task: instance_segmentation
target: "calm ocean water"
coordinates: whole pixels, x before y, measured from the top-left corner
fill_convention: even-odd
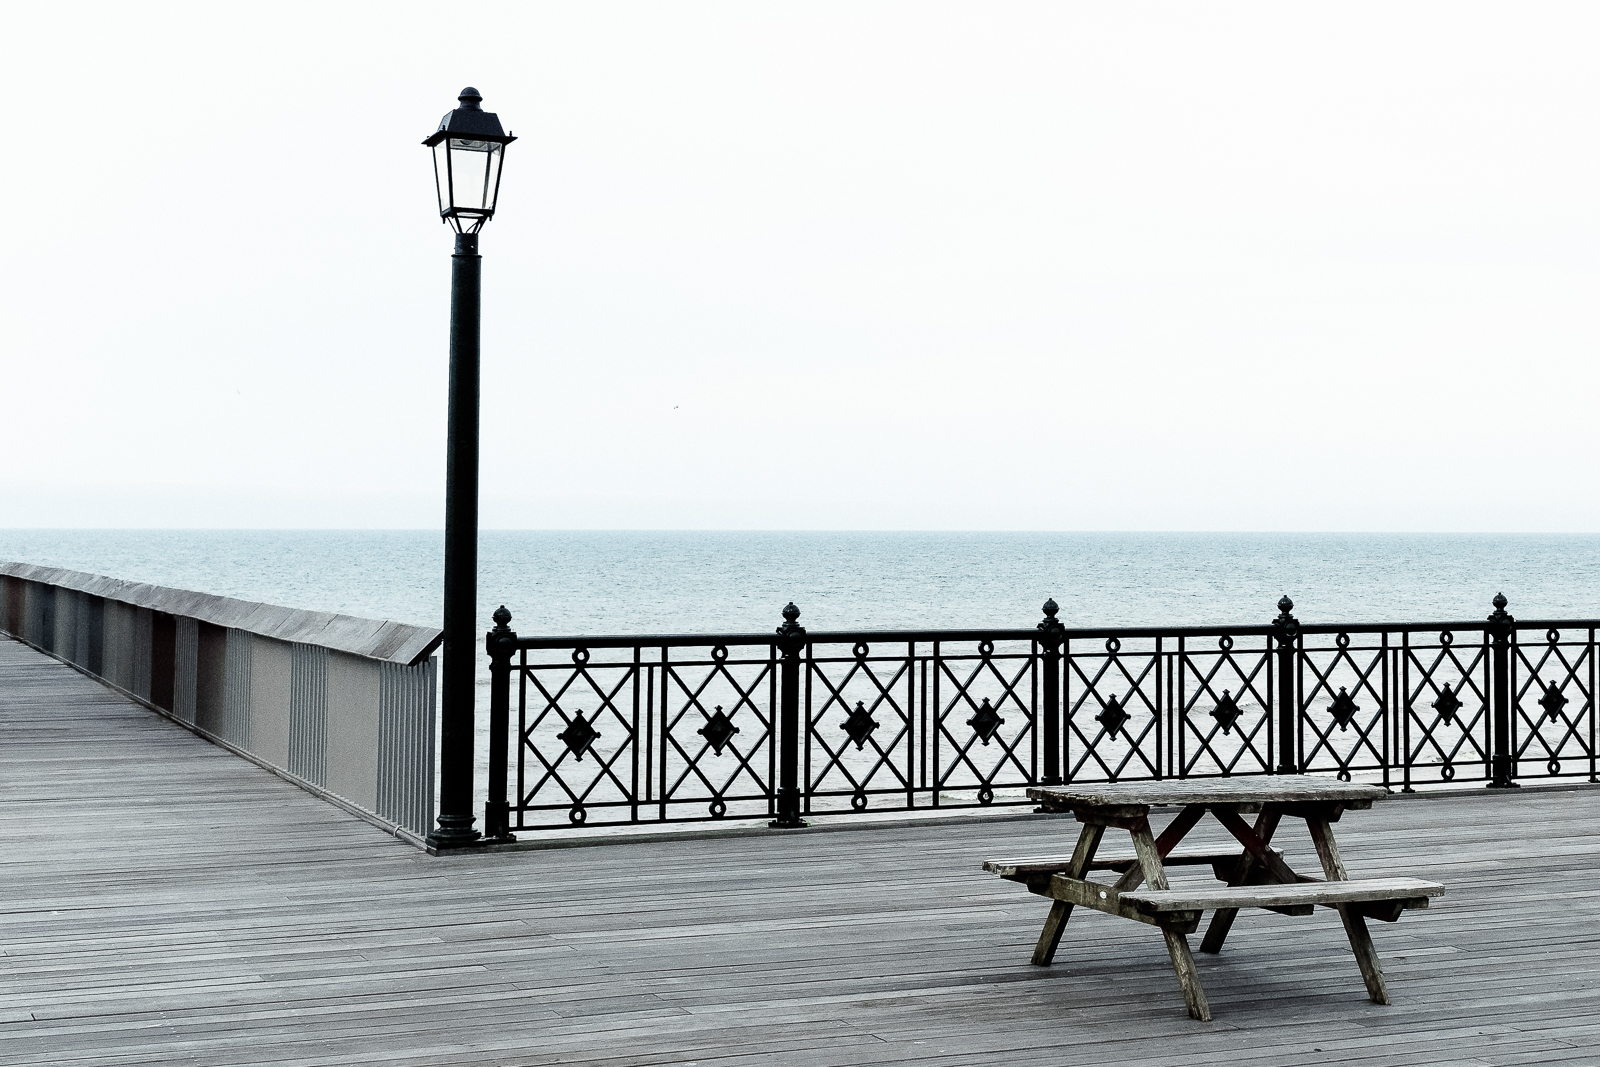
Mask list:
[[[1479,619],[1502,590],[1518,617],[1600,618],[1600,535],[1424,534],[867,533],[486,531],[482,534],[479,603],[483,629],[497,604],[509,605],[521,634],[562,634],[765,631],[777,625],[782,605],[794,599],[810,629],[1033,625],[1043,599],[1054,596],[1068,625],[1260,623],[1271,619],[1279,595],[1289,593],[1303,622]],[[440,621],[442,534],[436,531],[0,530],[0,559],[45,564],[271,603],[435,625]]]

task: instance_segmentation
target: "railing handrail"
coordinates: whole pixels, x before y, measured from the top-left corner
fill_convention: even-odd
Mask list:
[[[758,646],[775,645],[779,640],[777,633],[519,636],[515,646],[521,650],[585,648]],[[829,631],[807,630],[807,645],[856,643],[923,642],[953,642],[977,640],[1030,641],[1042,636],[1036,628],[966,628],[907,630],[865,629]],[[1065,628],[1057,631],[1064,639],[1238,636],[1272,636],[1278,631],[1271,625],[1201,625],[1197,626]],[[1489,630],[1492,624],[1487,619],[1408,622],[1354,623],[1300,623],[1300,634],[1351,634]],[[1600,628],[1600,619],[1516,620],[1515,630],[1546,629]]]
[[[437,650],[443,638],[441,629],[384,619],[376,619],[264,603],[47,566],[0,560],[0,576],[57,587],[169,615],[186,617],[217,626],[244,631],[283,642],[316,645],[355,656],[407,666],[421,665]]]

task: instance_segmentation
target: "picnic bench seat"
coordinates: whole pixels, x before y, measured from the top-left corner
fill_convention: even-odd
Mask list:
[[[1427,908],[1429,898],[1444,893],[1443,884],[1407,877],[1389,877],[1336,881],[1308,880],[1290,884],[1268,884],[1194,889],[1138,890],[1120,893],[1120,900],[1148,913],[1213,910],[1223,908],[1271,908],[1299,906],[1309,908],[1316,905],[1335,907],[1340,904],[1383,902],[1399,902],[1403,911]]]
[[[1268,883],[1269,872],[1258,864],[1251,873],[1256,884],[1199,889],[1133,890],[1118,892],[1118,899],[1151,916],[1163,912],[1197,912],[1226,908],[1260,908],[1290,915],[1309,915],[1318,905],[1335,909],[1340,903],[1359,904],[1362,914],[1387,922],[1397,921],[1401,911],[1426,909],[1430,897],[1441,895],[1445,888],[1439,883],[1407,877],[1372,878],[1331,883],[1322,878],[1296,873],[1297,884]],[[983,869],[1012,881],[1041,883],[1035,891],[1050,896],[1047,884],[1051,875],[1068,873],[1072,865],[1071,857],[1028,857],[985,861]],[[1241,858],[1237,852],[1170,855],[1163,859],[1164,867],[1211,866],[1216,879],[1229,883]],[[1124,874],[1138,863],[1137,857],[1110,857],[1089,862],[1087,871],[1106,870]],[[1269,850],[1278,859],[1282,850]]]
[[[1072,857],[1025,857],[984,861],[983,869],[1010,880],[1023,881],[1070,870],[1073,863]],[[1163,857],[1164,866],[1211,866],[1214,874],[1219,880],[1228,881],[1240,860],[1239,850],[1225,852],[1170,855]],[[1087,871],[1111,871],[1124,874],[1139,863],[1138,857],[1129,855],[1093,859],[1086,866]],[[1281,859],[1282,854],[1280,850],[1272,849],[1273,853]]]

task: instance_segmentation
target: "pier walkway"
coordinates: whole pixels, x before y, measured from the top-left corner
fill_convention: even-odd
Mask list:
[[[1337,918],[1243,914],[1223,955],[1198,960],[1216,1021],[1189,1020],[1158,932],[1138,924],[1079,914],[1053,968],[1027,963],[1046,904],[979,870],[985,857],[1069,849],[1075,824],[1059,817],[949,818],[913,826],[633,843],[493,855],[430,857],[133,704],[52,659],[0,637],[0,1064],[321,1065],[918,1065],[1230,1064],[1589,1065],[1600,1039],[1600,787],[1385,801],[1340,823],[1348,867],[1437,879],[1449,890],[1432,908],[1373,928],[1395,1005],[1370,1004]],[[1316,866],[1309,844],[1285,834],[1277,843],[1297,866]]]

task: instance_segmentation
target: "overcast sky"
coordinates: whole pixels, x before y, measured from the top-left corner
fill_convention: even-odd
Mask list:
[[[0,243],[0,526],[436,527],[442,523],[450,234],[438,221],[425,136],[469,83],[520,139],[508,152],[498,217],[484,230],[484,526],[528,528],[1348,530],[1600,530],[1596,408],[1600,371],[1600,6],[1585,4],[570,3],[276,3],[8,4],[1,81],[14,126],[0,178],[7,236]]]

